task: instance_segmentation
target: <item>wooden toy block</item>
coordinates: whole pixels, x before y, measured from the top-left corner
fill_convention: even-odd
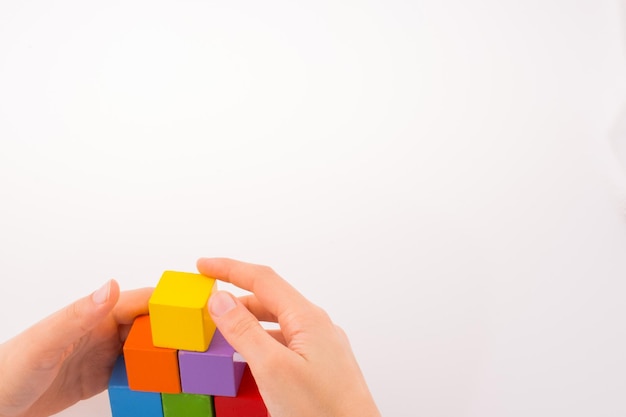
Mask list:
[[[214,397],[215,412],[217,417],[270,417],[270,416],[259,392],[255,381],[248,366],[246,365],[242,378],[239,390],[236,397]]]
[[[180,350],[178,353],[182,391],[188,393],[235,397],[239,388],[246,363],[235,359],[235,350],[224,338],[220,332],[216,330],[209,347],[205,352],[196,352]]]
[[[183,393],[177,394],[168,394],[164,393],[162,396],[162,402],[164,417],[215,417],[213,402],[213,397],[206,395],[200,395]]]
[[[161,348],[153,346],[150,317],[146,315],[135,319],[123,348],[129,385],[132,390],[155,392],[180,393],[181,389],[177,354],[177,350],[168,348]]]
[[[108,391],[110,406],[113,417],[163,417],[161,394],[157,393],[134,391],[129,388],[124,360],[121,355],[116,362],[109,382]]]
[[[158,283],[149,301],[149,311],[154,345],[160,347],[202,352],[207,350],[215,330],[215,325],[208,312],[208,300],[215,287],[215,280],[199,274],[169,271],[165,271]]]

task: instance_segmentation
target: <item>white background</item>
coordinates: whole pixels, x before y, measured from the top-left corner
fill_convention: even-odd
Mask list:
[[[125,289],[155,285],[163,269],[193,271],[198,256],[227,256],[272,266],[345,328],[382,413],[387,416],[626,416],[626,198],[622,165],[626,160],[626,2],[604,0],[458,1],[106,1],[1,1],[0,11],[0,341],[9,338],[27,326],[115,277]],[[110,416],[107,397],[103,394],[63,412],[63,416]]]

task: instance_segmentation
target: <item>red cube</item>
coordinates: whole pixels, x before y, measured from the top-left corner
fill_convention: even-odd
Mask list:
[[[250,417],[270,417],[251,372],[248,366],[246,365],[238,392],[236,397],[215,396],[214,399],[215,412],[218,417],[239,417],[243,416]]]

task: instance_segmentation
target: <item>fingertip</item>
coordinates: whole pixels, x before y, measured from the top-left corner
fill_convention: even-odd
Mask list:
[[[236,307],[236,302],[233,295],[226,291],[218,291],[213,293],[209,300],[209,311],[213,317],[218,318],[232,310]]]
[[[198,258],[196,262],[196,266],[199,271],[200,269],[200,267],[202,263],[203,263],[206,258],[200,257],[202,258]]]
[[[97,305],[105,304],[108,300],[110,295],[111,286],[111,282],[109,279],[104,285],[94,292],[93,292],[91,297],[93,302]]]
[[[207,265],[208,262],[210,262],[210,258],[200,257],[196,262],[196,267],[198,271],[202,274],[206,275]]]
[[[218,329],[231,346],[246,359],[249,364],[255,364],[261,361],[281,345],[277,341],[267,334],[258,321],[233,295],[225,291],[218,291],[213,294],[209,300],[209,311]]]
[[[109,300],[114,300],[116,303],[119,298],[121,292],[119,284],[115,279],[111,279],[110,282],[110,293]]]
[[[216,266],[216,261],[222,258],[201,257],[197,260],[196,265],[198,271],[206,275],[213,275],[213,271]]]
[[[94,292],[92,293],[91,298],[93,302],[97,305],[104,305],[110,303],[116,304],[120,294],[120,290],[119,285],[116,280],[110,278],[104,285]]]

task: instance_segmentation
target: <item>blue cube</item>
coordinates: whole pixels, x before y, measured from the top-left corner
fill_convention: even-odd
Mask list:
[[[108,392],[112,415],[114,417],[163,417],[163,411],[161,397],[161,393],[134,391],[129,388],[125,363],[122,355],[116,361],[109,383]]]

